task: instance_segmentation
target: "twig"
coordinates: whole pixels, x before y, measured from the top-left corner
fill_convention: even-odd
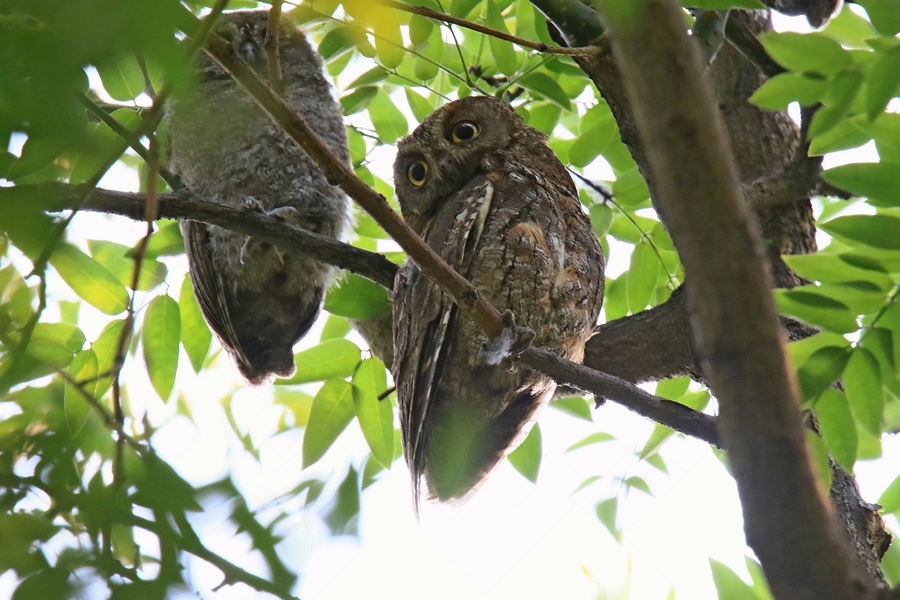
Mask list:
[[[561,358],[543,348],[531,347],[522,354],[519,361],[549,375],[557,381],[572,385],[613,401],[641,415],[677,431],[704,441],[716,447],[722,447],[716,428],[716,418],[705,414],[673,401],[653,395],[619,378]]]
[[[284,96],[284,84],[282,74],[279,44],[280,21],[282,5],[282,0],[270,0],[271,7],[269,11],[267,26],[265,46],[267,59],[267,72],[270,85],[275,93],[280,96]]]
[[[466,28],[477,32],[510,42],[514,44],[544,53],[574,56],[587,56],[602,53],[602,48],[593,46],[570,48],[553,46],[540,42],[536,42],[522,38],[470,21],[424,7],[406,4],[392,0],[375,0],[381,4],[399,10]]]

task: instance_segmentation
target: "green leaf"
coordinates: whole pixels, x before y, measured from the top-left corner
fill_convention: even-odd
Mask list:
[[[467,17],[480,2],[482,0],[453,0],[451,3],[450,14],[463,18]]]
[[[884,402],[879,364],[875,356],[865,348],[859,347],[854,350],[843,372],[843,382],[850,408],[860,424],[875,436],[881,436],[882,421]]]
[[[50,258],[50,263],[70,288],[81,298],[102,312],[112,315],[119,314],[127,308],[129,301],[129,295],[124,285],[111,273],[96,261],[77,248],[67,243],[61,243]]]
[[[753,582],[753,588],[759,600],[774,600],[774,599],[763,571],[761,565],[749,557],[745,557],[745,563]]]
[[[190,277],[186,275],[182,284],[179,297],[180,332],[181,342],[195,372],[199,373],[202,368],[211,346],[212,334],[204,319],[200,308],[197,302]]]
[[[145,250],[145,258],[155,258],[160,256],[175,255],[180,255],[185,253],[184,244],[178,221],[172,220],[167,222],[160,222],[159,229],[152,234]]]
[[[589,422],[593,422],[591,405],[584,397],[571,397],[564,398],[550,402],[550,406],[556,409],[571,415],[575,417]]]
[[[324,384],[315,397],[310,412],[309,421],[305,430],[302,447],[302,463],[304,469],[318,461],[331,446],[341,432],[349,425],[355,414],[355,409],[353,399],[353,386],[342,379],[329,379]]]
[[[627,283],[627,294],[629,310],[635,315],[644,309],[648,304],[659,279],[660,265],[659,259],[648,241],[642,239],[635,247],[631,257]]]
[[[666,426],[656,424],[654,428],[641,450],[638,454],[639,458],[644,459],[656,452],[662,444],[674,435],[674,431]],[[710,397],[709,391],[701,390],[703,391],[687,392],[682,394],[673,401],[675,401],[697,411],[702,411],[708,404]]]
[[[823,156],[828,153],[859,147],[873,138],[861,125],[866,118],[863,114],[840,120],[836,125],[812,139],[808,153],[809,156]]]
[[[181,323],[178,303],[167,295],[160,295],[151,301],[146,310],[142,330],[142,342],[144,359],[151,384],[164,402],[168,399],[174,386],[178,362]]]
[[[295,388],[288,388],[279,386],[274,388],[274,402],[283,406],[289,410],[294,417],[293,427],[305,427],[308,423],[313,400],[312,396]]]
[[[609,232],[612,221],[612,212],[608,205],[604,204],[595,204],[589,208],[590,219],[596,233],[601,238]]]
[[[115,275],[122,284],[131,287],[133,280],[135,264],[134,260],[130,255],[132,250],[124,245],[102,240],[88,240],[88,246],[94,259]],[[141,272],[136,289],[143,291],[149,291],[161,284],[165,279],[168,271],[166,265],[150,257],[145,256],[141,265]]]
[[[866,40],[877,36],[877,33],[868,20],[852,11],[849,6],[845,4],[837,16],[832,19],[822,32],[835,39],[844,46],[869,50]]]
[[[864,7],[874,27],[884,36],[894,36],[900,32],[900,4],[895,0],[858,0],[857,3]]]
[[[810,106],[819,101],[828,86],[828,80],[822,78],[806,76],[802,74],[786,72],[777,75],[768,80],[750,97],[749,102],[770,110],[777,111],[785,111],[790,103],[796,101],[805,106]]]
[[[883,290],[889,290],[893,284],[890,278],[880,265],[867,263],[860,260],[865,258],[846,254],[828,254],[819,252],[814,254],[792,255],[782,255],[783,261],[795,272],[806,279],[828,283],[837,283],[857,281],[869,281]]]
[[[528,435],[516,449],[508,455],[508,460],[516,470],[531,482],[536,483],[540,467],[542,456],[542,451],[541,434],[539,424],[535,423]]]
[[[600,521],[614,537],[618,540],[620,535],[616,527],[617,499],[615,496],[598,503],[595,507],[595,513]]]
[[[376,55],[381,65],[390,70],[400,65],[404,56],[404,46],[396,11],[390,10],[383,10],[378,12],[378,16],[374,24],[375,44]]]
[[[325,61],[329,61],[339,56],[343,53],[358,45],[363,43],[368,44],[364,34],[353,28],[348,26],[338,26],[331,30],[323,37],[318,46],[319,53]]]
[[[406,135],[408,131],[408,124],[406,118],[384,90],[379,90],[370,102],[368,112],[379,138],[386,144],[392,144],[399,138]]]
[[[610,441],[614,441],[616,438],[612,434],[605,432],[596,432],[589,435],[583,439],[570,446],[565,452],[570,452],[580,448],[599,443]]]
[[[686,377],[677,377],[659,381],[656,386],[655,395],[671,400],[676,400],[686,393],[690,383],[690,378]]]
[[[618,173],[617,177],[612,186],[615,197],[618,202],[630,207],[635,207],[649,198],[649,192],[645,180],[636,165],[627,170]],[[650,230],[655,223],[651,220],[650,226],[644,231]]]
[[[569,156],[569,160],[572,165],[578,167],[583,167],[593,162],[595,158],[603,153],[617,134],[615,122],[611,114],[608,114],[581,133],[571,146]]]
[[[414,14],[410,16],[409,27],[409,33],[410,41],[415,45],[424,44],[429,37],[434,28],[434,24],[431,20],[421,16]]]
[[[758,599],[752,588],[742,580],[728,566],[713,559],[709,559],[711,569],[714,583],[717,591],[719,600],[758,600]]]
[[[555,103],[565,110],[570,110],[570,101],[568,96],[560,86],[557,81],[545,73],[541,72],[532,72],[519,80],[519,84],[523,87],[542,97]]]
[[[422,121],[434,111],[434,107],[432,105],[427,99],[415,92],[410,88],[406,88],[404,89],[408,104],[416,120],[420,122]]]
[[[900,218],[882,214],[874,215],[853,215],[836,218],[819,225],[820,229],[830,234],[841,237],[853,242],[859,242],[877,248],[892,250],[900,250]]]
[[[895,96],[897,89],[900,84],[900,44],[882,52],[874,61],[866,77],[867,88],[866,101],[867,116],[871,120],[877,118],[886,108],[891,99]]]
[[[886,292],[874,283],[867,281],[852,281],[843,283],[825,284],[819,286],[807,285],[793,289],[819,294],[837,301],[847,306],[851,313],[856,315],[877,313],[883,306],[886,298]]]
[[[378,92],[379,88],[374,85],[360,87],[341,97],[340,102],[342,108],[345,115],[351,115],[360,112],[368,107],[371,101]]]
[[[353,319],[363,320],[378,316],[388,305],[386,289],[360,276],[348,272],[340,282],[328,291],[324,305],[325,310],[331,313]]]
[[[813,292],[800,290],[786,290],[778,289],[774,291],[777,309],[780,314],[789,315],[810,324],[819,326],[831,331],[841,333],[849,333],[858,329],[855,315],[843,303]]]
[[[648,495],[653,496],[653,494],[649,486],[645,480],[641,478],[636,476],[626,478],[622,483],[628,488],[633,488],[643,492]]]
[[[825,346],[813,352],[800,366],[798,370],[798,378],[805,399],[810,400],[814,399],[824,392],[830,385],[840,377],[850,357],[850,353],[847,348],[835,346]]]
[[[661,472],[666,474],[670,473],[665,462],[660,454],[652,454],[642,459]]]
[[[835,186],[859,196],[874,198],[891,205],[900,206],[900,164],[880,163],[858,163],[845,165],[826,170],[822,175],[825,180]]]
[[[322,517],[333,536],[348,535],[358,535],[358,526],[360,507],[360,488],[359,475],[355,468],[351,465],[345,478],[339,486],[333,501],[328,507]]]
[[[441,34],[441,28],[435,28],[432,32],[426,45],[419,50],[419,55],[415,57],[414,72],[416,78],[424,82],[430,81],[438,75],[443,54],[443,40]],[[410,88],[406,87],[405,90],[408,94]]]
[[[105,89],[112,98],[119,101],[126,101],[134,99],[144,91],[144,77],[139,64],[133,55],[121,55],[116,57],[111,57],[96,64],[96,68]]]
[[[344,338],[351,330],[351,326],[347,319],[333,315],[329,315],[321,332],[320,341],[323,342],[332,339]]]
[[[97,357],[91,349],[77,353],[66,370],[68,375],[75,383],[80,383],[83,390],[92,397],[98,399],[97,393],[99,368]],[[76,386],[67,381],[65,385],[64,404],[67,424],[73,437],[78,434],[86,422],[92,407]]]
[[[348,377],[354,374],[360,362],[361,352],[358,346],[351,341],[343,338],[336,338],[323,341],[318,345],[295,354],[296,370],[293,376],[288,379],[276,379],[277,384],[290,385]]]
[[[858,442],[856,424],[851,413],[849,404],[843,392],[835,389],[826,389],[814,404],[821,434],[835,461],[843,467],[847,472],[852,473],[856,459]]]
[[[494,61],[496,67],[499,72],[509,76],[515,73],[517,69],[516,53],[511,43],[493,36],[489,36],[488,41]],[[510,33],[507,29],[502,15],[496,4],[493,0],[489,0],[485,3],[486,11],[486,22],[488,26],[504,33]]]
[[[74,354],[83,348],[86,339],[83,333],[77,326],[67,323],[39,323],[34,326],[27,350],[28,355],[56,367],[63,367],[70,363]],[[18,343],[18,333],[14,337]]]
[[[759,36],[771,57],[788,70],[799,72],[812,72],[819,73],[827,77],[833,77],[851,64],[852,60],[850,54],[842,48],[839,43],[824,35],[815,33],[803,34],[792,32],[766,32]]]
[[[387,399],[379,400],[379,396],[388,389],[384,364],[377,358],[364,359],[359,365],[353,378],[353,401],[357,419],[373,456],[385,469],[390,469],[393,459],[393,413],[391,401]]]
[[[814,432],[807,429],[804,430],[807,444],[813,464],[814,471],[818,479],[823,482],[824,489],[830,489],[832,481],[831,460],[829,453],[822,438]]]
[[[121,335],[125,324],[125,320],[115,320],[106,325],[91,347],[98,361],[98,373],[110,373],[115,366],[116,353],[118,349]],[[96,397],[101,398],[110,387],[112,380],[110,375],[100,380],[95,391]],[[124,342],[123,351],[129,347],[131,331],[129,333],[129,339]]]
[[[847,113],[856,97],[863,83],[863,76],[860,69],[848,69],[838,74],[832,81],[822,98],[824,106],[816,112],[810,124],[809,135],[814,138],[836,126]]]
[[[900,475],[892,481],[879,498],[877,502],[882,508],[885,513],[894,513],[900,510]]]

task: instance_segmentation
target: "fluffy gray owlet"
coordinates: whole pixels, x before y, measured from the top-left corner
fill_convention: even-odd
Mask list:
[[[167,115],[171,167],[191,190],[215,202],[264,211],[289,223],[328,236],[339,238],[348,224],[348,200],[340,190],[329,185],[321,171],[294,142],[290,140],[216,62],[201,52],[197,59],[198,83],[194,91],[174,101]],[[334,269],[297,253],[285,252],[214,226],[183,220],[181,226],[196,296],[208,323],[250,384],[261,384],[273,374],[286,377],[294,371],[293,345],[307,332],[317,317]],[[349,163],[347,140],[341,112],[322,73],[322,61],[299,30],[284,22],[278,37],[285,96],[340,159]],[[216,31],[233,45],[235,53],[265,78],[267,11],[241,11],[222,14]]]
[[[412,134],[399,142],[393,177],[403,217],[424,240],[501,311],[512,310],[518,324],[537,333],[533,343],[579,363],[601,307],[604,283],[604,256],[569,174],[547,144],[545,135],[527,125],[505,104],[490,97],[470,97],[447,104],[424,120]],[[552,380],[521,365],[488,365],[481,350],[487,339],[482,330],[410,262],[399,272],[394,288],[394,378],[397,388],[403,445],[412,480],[414,498],[417,506],[423,476],[430,496],[446,502],[468,498],[497,464],[526,436],[539,408],[551,397],[556,386]]]

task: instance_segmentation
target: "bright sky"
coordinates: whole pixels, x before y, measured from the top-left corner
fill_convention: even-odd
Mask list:
[[[505,461],[476,495],[461,508],[424,504],[419,524],[413,517],[408,473],[402,460],[363,494],[359,538],[330,538],[320,519],[296,506],[277,506],[293,514],[276,529],[285,538],[279,549],[284,560],[303,574],[297,594],[304,599],[339,600],[356,597],[390,597],[394,599],[569,599],[620,598],[664,600],[673,585],[678,599],[710,600],[716,598],[708,558],[724,562],[748,581],[741,514],[734,482],[705,443],[687,439],[672,438],[661,452],[671,473],[666,476],[635,457],[654,424],[609,402],[593,412],[594,424],[578,420],[551,408],[544,411],[539,421],[543,436],[543,460],[537,485],[530,484]],[[130,361],[124,371],[133,413],[146,411],[152,423],[169,422],[154,436],[154,446],[187,480],[200,485],[220,479],[230,471],[254,508],[273,515],[272,499],[310,475],[300,471],[301,430],[272,437],[282,411],[272,402],[272,387],[245,389],[228,357],[221,357],[216,368],[197,377],[183,356],[176,385],[190,404],[198,427],[176,414],[176,401],[165,405],[155,396],[143,370]],[[249,539],[227,522],[228,508],[212,500],[204,513],[192,517],[207,546],[250,570],[264,569],[263,562],[249,552]],[[120,218],[84,214],[78,217],[69,235],[76,243],[95,237],[131,244],[144,228]],[[856,465],[864,499],[874,502],[895,475],[900,459],[900,439],[887,438],[882,459]],[[311,472],[340,481],[349,455],[358,469],[368,450],[355,422]],[[199,560],[191,560],[187,575],[204,598],[239,600],[267,597],[239,585],[210,591],[222,581],[218,570]],[[620,494],[623,478],[639,475],[649,483],[655,498],[635,490],[619,501],[619,522],[624,533],[619,544],[593,514],[595,502]],[[237,422],[261,446],[261,463],[246,454],[224,418],[218,401],[235,391],[232,404]],[[135,190],[134,173],[118,164],[101,183],[101,187]],[[97,336],[107,318],[83,304],[80,324],[90,340]],[[566,448],[594,431],[612,432],[617,440],[566,453]],[[176,296],[187,265],[183,258],[168,259],[170,294]],[[609,273],[614,276],[627,268],[627,256],[613,239]],[[875,150],[869,147],[828,159],[834,163],[866,160]],[[384,149],[372,171],[389,175],[393,153]],[[50,281],[53,299],[75,299],[60,281]],[[777,29],[805,29],[805,21],[778,17]],[[14,580],[9,573],[0,578],[0,599],[10,596]],[[591,475],[601,478],[577,494],[572,492]],[[46,552],[52,556],[66,539],[49,543]],[[310,346],[318,340],[318,328],[303,343]],[[153,548],[151,536],[137,541]]]

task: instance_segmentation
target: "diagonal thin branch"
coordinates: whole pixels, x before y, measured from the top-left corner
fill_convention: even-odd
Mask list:
[[[394,0],[374,0],[380,4],[399,10],[455,25],[519,45],[543,53],[573,56],[582,56],[602,53],[603,49],[599,46],[569,47],[551,46],[545,43],[528,40],[511,34],[438,11],[424,7],[401,3]]]

